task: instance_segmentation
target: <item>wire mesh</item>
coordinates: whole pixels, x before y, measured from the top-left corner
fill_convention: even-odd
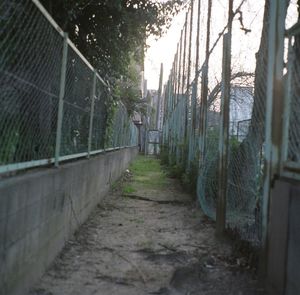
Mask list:
[[[232,123],[232,127],[229,133],[229,154],[227,212],[227,222],[229,227],[240,235],[243,239],[251,241],[256,244],[260,238],[260,223],[262,189],[263,155],[262,156],[263,140],[260,144],[260,148],[256,148],[253,144],[253,136],[257,136],[259,129],[254,133],[249,132],[253,120],[256,124],[256,118],[250,116],[253,108],[253,93],[250,86],[231,86],[231,93],[230,111]]]
[[[220,180],[219,169],[220,155],[219,146],[221,142],[221,104],[223,60],[223,36],[227,32],[228,18],[228,4],[215,0],[192,0],[193,10],[191,21],[191,8],[187,13],[186,20],[178,46],[165,94],[165,113],[163,133],[163,143],[169,154],[169,161],[171,165],[181,166],[181,170],[191,174],[193,164],[198,175],[197,186],[197,195],[203,211],[212,218],[216,219],[216,211]],[[244,239],[256,244],[260,241],[263,164],[264,150],[266,88],[268,55],[267,49],[268,37],[267,25],[263,28],[263,4],[253,0],[234,1],[233,11],[234,15],[232,27],[231,86],[229,108],[229,118],[228,163],[226,180],[227,186],[227,227]],[[185,54],[190,45],[192,51],[190,55]],[[186,36],[192,38],[186,43]],[[186,78],[190,72],[190,80]]]
[[[29,0],[12,1],[2,0],[0,6],[0,143],[0,172],[6,172],[47,163],[54,162],[55,155],[59,108],[59,101],[62,79],[63,53],[64,38],[62,32],[51,18],[40,10],[40,6]],[[119,113],[119,117],[111,127],[107,121],[112,99],[109,89],[97,75],[94,102],[94,114],[92,114],[93,88],[95,71],[81,55],[68,39],[68,48],[62,122],[60,154],[60,159],[71,157],[82,154],[88,154],[89,140],[91,144],[91,150],[95,152],[104,148],[106,135],[109,129],[113,130],[114,136],[113,146],[137,145],[137,132],[128,115],[124,106]]]
[[[198,178],[197,191],[198,198],[202,209],[207,216],[214,219],[216,218],[216,206],[219,180],[218,175],[218,163],[219,157],[218,153],[219,135],[220,131],[219,124],[219,118],[212,118],[216,115],[213,113],[208,113],[208,122],[205,141],[206,143],[206,148],[203,160],[202,159]]]
[[[106,136],[105,148],[115,148],[115,147],[119,148],[124,146],[128,146],[137,145],[138,135],[137,128],[129,119],[126,108],[123,104],[119,102],[116,106],[111,126],[108,128]]]
[[[240,44],[232,47],[231,87],[230,104],[230,121],[233,123],[232,128],[229,132],[229,141],[228,145],[229,151],[228,176],[227,183],[227,226],[236,233],[240,235],[242,239],[250,241],[254,244],[259,244],[261,237],[261,214],[263,187],[263,150],[265,139],[265,101],[267,85],[266,83],[267,79],[267,32],[263,31],[261,39],[252,37],[259,34],[262,30],[263,10],[260,5],[250,1],[244,1],[242,6],[238,11],[238,18],[233,22],[232,35],[232,44]],[[260,59],[260,63],[256,65],[256,59]]]
[[[214,48],[207,57],[207,69],[206,64],[202,75],[202,80],[201,89],[202,93],[200,102],[201,106],[203,119],[200,118],[200,125],[204,126],[200,135],[202,139],[203,143],[198,181],[197,193],[199,201],[204,212],[212,218],[216,219],[216,205],[219,181],[218,174],[219,148],[218,150],[220,133],[220,98],[219,91],[214,90],[220,88],[221,77],[222,73],[222,42],[215,43],[220,33],[226,25],[227,19],[225,16],[227,7],[220,3],[212,0],[207,7],[207,10],[202,12],[207,14],[205,28],[209,34],[206,38],[207,48]],[[225,17],[220,17],[220,11]],[[209,6],[211,6],[211,12],[209,13]],[[205,93],[206,86],[207,88]]]
[[[105,141],[105,136],[107,117],[107,110],[106,105],[109,101],[109,95],[108,90],[103,84],[100,80],[97,79],[96,86],[95,101],[95,105],[93,121],[92,140],[92,150],[97,150],[104,149]]]
[[[61,155],[67,155],[85,152],[88,147],[89,125],[89,121],[91,109],[91,99],[92,93],[91,93],[93,86],[93,73],[90,69],[81,59],[73,49],[69,47],[68,52],[66,76],[66,81],[64,103],[64,109],[62,131],[61,151]]]
[[[290,54],[289,58],[290,70],[289,77],[290,75],[289,84],[291,85],[288,85],[289,89],[288,97],[290,104],[289,125],[288,148],[288,156],[287,160],[292,162],[300,168],[300,144],[299,140],[300,136],[300,95],[299,97],[300,89],[300,64],[299,60],[295,57],[299,55],[300,49],[300,36],[296,35],[294,38],[294,43],[290,45]]]
[[[53,28],[30,1],[20,0],[22,1],[5,1],[1,3],[0,48],[1,59],[0,64],[0,108],[1,112],[0,121],[0,165],[43,159],[51,157],[54,153],[59,89],[60,69],[63,39]]]

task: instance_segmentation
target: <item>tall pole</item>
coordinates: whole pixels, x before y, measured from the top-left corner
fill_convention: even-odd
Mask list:
[[[156,121],[156,129],[159,134],[159,139],[160,137],[160,117],[161,105],[161,101],[163,82],[163,63],[161,63],[160,71],[159,82],[158,92],[157,101]],[[157,154],[158,154],[157,148],[158,144],[159,143],[155,143],[154,146],[154,153]]]
[[[266,112],[265,123],[266,127],[265,134],[265,159],[264,180],[262,208],[262,247],[260,263],[260,274],[264,277],[267,271],[268,239],[269,205],[272,183],[275,176],[280,174],[280,168],[282,153],[283,126],[284,126],[283,117],[278,115],[284,108],[284,94],[283,79],[284,57],[285,20],[287,9],[286,1],[278,0],[270,1],[270,14],[268,40],[268,56],[267,79],[266,106]]]
[[[196,47],[196,51],[195,72],[195,76],[194,80],[192,84],[192,91],[191,100],[192,108],[191,113],[192,111],[191,130],[191,140],[190,145],[192,145],[189,150],[189,156],[188,167],[190,170],[190,163],[195,159],[197,159],[197,155],[198,151],[196,151],[196,121],[197,103],[198,89],[199,73],[198,69],[199,65],[199,59],[200,37],[200,25],[201,5],[201,1],[203,0],[198,0],[197,21]]]
[[[219,162],[218,185],[219,183],[218,196],[217,208],[216,217],[216,232],[217,236],[221,236],[224,234],[226,226],[226,204],[227,200],[228,164],[229,136],[229,126],[230,104],[230,97],[231,65],[231,48],[232,32],[233,10],[233,0],[229,0],[228,25],[228,32],[224,35],[223,42],[223,53],[222,76],[221,110],[221,122],[220,126],[219,149]]]
[[[190,155],[192,155],[192,144],[193,140],[192,135],[193,137],[192,124],[193,117],[192,108],[193,106],[191,97],[190,96],[190,84],[192,68],[192,60],[191,62],[192,56],[191,58],[192,52],[192,46],[193,24],[194,4],[194,0],[192,0],[191,3],[190,20],[189,35],[189,39],[188,60],[188,70],[187,81],[186,102],[186,118],[187,122],[186,125],[187,130],[186,134],[187,138],[185,140],[188,148],[187,153],[186,159],[187,161],[187,167],[188,171],[190,168]],[[189,120],[189,116],[191,116],[191,120]]]
[[[183,66],[182,85],[182,99],[184,103],[183,105],[184,109],[183,115],[184,117],[184,128],[183,133],[184,131],[183,137],[185,142],[187,135],[187,105],[186,90],[185,86],[188,84],[186,84],[187,74],[185,70],[186,70],[186,66],[187,62],[186,63],[187,51],[187,32],[188,20],[188,16],[189,10],[186,14],[186,17],[184,27],[184,36],[183,55]]]
[[[158,94],[157,105],[156,128],[158,131],[160,127],[160,120],[161,102],[162,93],[163,81],[163,63],[161,63],[160,71],[159,82]]]
[[[206,46],[206,54],[205,61],[202,74],[201,87],[201,94],[200,111],[200,115],[199,138],[199,143],[200,155],[199,160],[200,170],[202,165],[205,152],[206,127],[207,123],[207,107],[208,85],[208,70],[210,54],[210,34],[211,20],[212,4],[212,0],[208,0],[208,10],[207,23]]]

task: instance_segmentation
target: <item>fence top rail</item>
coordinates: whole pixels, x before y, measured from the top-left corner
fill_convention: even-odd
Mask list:
[[[48,12],[45,8],[39,1],[40,0],[32,0],[32,1],[44,16],[49,22],[56,31],[57,31],[64,39],[65,33],[60,27],[50,14]],[[97,71],[89,62],[78,49],[74,43],[68,38],[67,39],[68,45],[71,47],[82,60],[91,70],[95,72],[97,77],[104,86],[108,87],[108,86],[98,73]]]
[[[41,3],[37,0],[32,0],[32,1],[40,11],[53,27],[63,38],[64,36],[64,32],[57,23],[52,17]]]

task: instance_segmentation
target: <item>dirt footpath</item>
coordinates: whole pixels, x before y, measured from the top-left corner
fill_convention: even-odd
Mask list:
[[[30,295],[112,295],[175,294],[190,295],[194,294],[209,295],[249,295],[264,294],[257,287],[257,283],[254,276],[242,257],[237,253],[232,253],[230,243],[222,244],[214,238],[214,224],[204,216],[190,195],[184,193],[176,180],[167,178],[160,168],[158,160],[150,158],[139,157],[137,161],[124,176],[125,181],[120,184],[113,184],[113,191],[94,211],[86,223],[82,225],[73,239],[69,241],[63,251],[37,285],[31,290]]]

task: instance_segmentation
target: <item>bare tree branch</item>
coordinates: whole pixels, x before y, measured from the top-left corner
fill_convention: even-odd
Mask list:
[[[214,88],[213,88],[208,97],[208,107],[210,107],[213,103],[216,98],[217,98],[221,91],[221,87],[222,83],[220,81],[219,84],[218,82]],[[238,72],[234,74],[233,73],[231,77],[231,81],[232,81],[238,78],[247,77],[254,77],[254,73],[242,72]]]

